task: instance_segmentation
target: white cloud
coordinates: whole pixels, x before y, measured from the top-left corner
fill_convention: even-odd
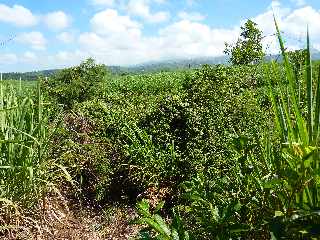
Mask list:
[[[75,41],[75,37],[73,33],[69,32],[63,32],[59,34],[58,33],[57,38],[58,40],[64,43],[71,43]]]
[[[36,25],[38,20],[36,16],[34,16],[30,10],[24,7],[19,5],[15,5],[12,7],[2,4],[0,4],[0,21],[13,24],[20,27],[28,27]]]
[[[320,43],[315,43],[317,44],[313,44],[313,46],[316,50],[320,51]]]
[[[93,16],[93,17],[90,21],[93,31],[99,34],[103,35],[112,36],[122,34],[124,38],[126,34],[130,35],[139,35],[141,34],[140,27],[141,27],[139,23],[135,21],[134,21],[128,16],[123,16],[119,15],[117,11],[112,9],[107,9],[107,10],[99,12]]]
[[[47,25],[49,29],[56,31],[64,29],[70,26],[72,20],[70,19],[72,18],[62,11],[55,11],[57,12],[52,12],[47,14],[44,18],[44,21],[46,25]]]
[[[75,52],[63,51],[59,51],[58,53],[54,55],[54,57],[56,60],[65,64],[66,62],[69,63],[75,63],[79,61],[82,55],[81,52],[77,51]]]
[[[34,32],[23,33],[17,36],[16,41],[23,44],[28,45],[33,49],[38,50],[45,50],[47,41],[41,32],[40,32],[32,31]]]
[[[87,56],[92,56],[103,62],[111,65],[118,64],[122,65],[133,64],[149,61],[158,61],[177,58],[208,57],[219,56],[223,55],[224,45],[225,42],[234,43],[240,34],[240,27],[245,22],[242,21],[236,26],[229,28],[216,28],[204,23],[198,22],[202,19],[202,15],[191,12],[180,12],[180,16],[181,20],[174,22],[159,30],[158,34],[150,37],[143,34],[142,27],[139,23],[133,20],[128,16],[122,16],[115,10],[108,9],[95,15],[91,20],[92,32],[82,33],[79,39],[82,52]],[[273,12],[277,16],[278,22],[285,37],[289,36],[298,38],[301,34],[305,35],[307,22],[309,25],[312,39],[319,39],[314,42],[315,46],[320,47],[320,34],[317,30],[316,23],[320,22],[320,12],[310,7],[304,7],[293,10],[282,6],[279,1],[273,1],[266,11],[252,18],[259,26],[267,36],[264,40],[264,45],[269,51],[273,53],[278,51],[278,43],[274,36],[275,30],[273,19]],[[141,15],[147,15],[150,10],[143,5],[134,10]],[[295,49],[301,47],[301,44],[293,41],[286,41],[288,49]]]
[[[63,68],[68,67],[79,64],[82,61],[87,57],[85,53],[79,50],[75,50],[77,51],[60,51],[55,54],[44,57],[47,58],[46,65],[45,69],[46,67],[48,69],[53,68]]]
[[[239,32],[235,29],[216,29],[200,23],[184,20],[173,23],[160,30],[156,36],[151,37],[143,36],[141,28],[143,27],[127,16],[120,16],[116,10],[108,10],[98,13],[91,19],[92,31],[80,35],[79,40],[82,52],[87,56],[93,56],[103,63],[110,64],[118,64],[123,65],[134,64],[149,61],[155,61],[176,58],[211,56],[223,55],[224,41],[234,41]]]
[[[10,62],[27,62],[36,68],[48,68],[63,67],[73,65],[88,57],[92,57],[108,65],[128,65],[151,61],[157,61],[181,58],[212,57],[223,55],[224,42],[234,43],[240,34],[240,27],[246,21],[240,21],[237,25],[226,28],[219,28],[211,26],[203,21],[204,16],[196,12],[182,11],[178,13],[178,20],[174,22],[169,22],[166,26],[159,29],[157,33],[151,36],[144,34],[143,25],[136,20],[137,16],[141,21],[155,22],[164,21],[164,17],[157,16],[158,12],[151,8],[152,4],[161,4],[169,1],[157,0],[131,0],[129,4],[117,5],[118,10],[107,7],[93,15],[90,21],[91,28],[86,32],[79,33],[76,37],[73,32],[66,30],[57,33],[56,38],[65,43],[71,43],[75,45],[75,51],[60,51],[51,55],[44,52],[26,52],[18,56],[11,54],[0,56],[0,60],[6,58]],[[268,8],[260,14],[251,18],[257,23],[266,36],[263,41],[265,47],[272,53],[278,52],[278,43],[274,35],[275,31],[273,19],[274,12],[289,49],[296,49],[305,46],[305,37],[308,23],[313,47],[320,50],[320,35],[317,24],[320,20],[320,11],[309,6],[289,8],[282,5],[280,1],[273,0]],[[31,48],[37,50],[46,48],[47,41],[40,32],[18,34],[17,41],[24,44],[29,44]],[[107,6],[113,2],[113,8],[118,3],[126,1],[112,1],[96,0],[102,5]],[[298,39],[304,40],[299,43]]]
[[[301,48],[305,46],[306,40],[306,36],[307,26],[309,26],[310,36],[311,34],[312,43],[315,44],[320,43],[320,34],[318,26],[318,22],[320,22],[320,11],[316,10],[309,6],[299,8],[294,10],[284,7],[277,1],[273,1],[272,6],[274,10],[272,11],[271,7],[265,12],[252,19],[259,25],[259,28],[263,31],[265,36],[268,36],[264,40],[264,45],[270,52],[274,53],[279,51],[277,39],[273,36],[275,32],[275,28],[273,20],[273,12],[275,12],[275,14],[278,24],[283,35],[286,40],[286,44],[288,48]]]
[[[311,34],[318,37],[320,36],[319,32],[320,12],[316,10],[309,6],[308,6],[295,10],[284,18],[283,21],[284,26],[285,30],[292,34],[299,36],[300,35],[305,35],[307,30],[307,26],[308,26]]]
[[[138,16],[151,23],[157,23],[166,21],[170,18],[170,14],[169,13],[164,11],[154,12],[153,13],[151,12],[149,4],[150,4],[150,1],[146,0],[130,0],[128,3],[127,7],[129,14],[133,15]]]
[[[134,21],[128,16],[119,15],[116,10],[108,9],[94,15],[90,22],[92,28],[92,32],[82,33],[79,37],[79,42],[82,47],[82,52],[85,52],[87,57],[93,57],[104,60],[108,59],[108,61],[120,62],[119,58],[126,57],[127,54],[120,56],[120,54],[128,52],[135,51],[135,54],[140,55],[136,50],[142,45],[141,38],[142,40],[141,26],[138,22]],[[126,61],[130,61],[128,58]]]
[[[113,0],[91,0],[91,2],[93,5],[102,6],[111,6],[116,2]]]
[[[163,47],[168,46],[165,50],[167,55],[171,56],[173,55],[179,58],[190,57],[213,56],[218,56],[223,54],[224,44],[225,41],[234,41],[238,35],[238,31],[234,29],[226,29],[210,28],[208,25],[189,21],[187,20],[182,20],[171,25],[160,31],[160,35],[164,41],[163,43]]]
[[[197,21],[203,21],[206,17],[207,16],[200,14],[202,13],[196,12],[190,12],[182,11],[178,13],[179,18],[184,19],[182,20]]]

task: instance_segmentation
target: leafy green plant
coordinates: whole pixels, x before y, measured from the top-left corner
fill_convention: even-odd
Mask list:
[[[151,135],[150,135],[144,130],[136,126],[132,125],[123,129],[123,133],[126,139],[126,144],[123,148],[127,157],[127,162],[124,166],[128,165],[131,170],[130,178],[142,189],[151,185],[159,185],[164,182],[167,183],[179,176],[179,167],[175,150],[175,146],[174,142],[165,146],[165,148],[160,148],[154,142]]]
[[[295,215],[295,219],[302,219],[309,215],[310,216],[316,215],[320,207],[320,201],[319,181],[320,177],[319,166],[319,155],[318,146],[319,142],[320,100],[320,78],[315,84],[316,90],[313,89],[312,63],[311,61],[309,33],[307,35],[307,44],[305,68],[306,101],[307,111],[300,107],[296,91],[297,88],[293,65],[291,64],[287,55],[277,22],[275,22],[278,38],[282,54],[285,73],[288,82],[288,86],[280,86],[274,90],[270,83],[270,97],[274,110],[277,129],[281,136],[283,143],[282,147],[283,159],[279,159],[276,163],[278,171],[278,179],[273,179],[273,184],[278,190],[277,194],[281,202],[280,216],[284,219],[288,220],[287,225],[292,221],[291,217]],[[273,62],[272,69],[268,72],[277,79],[281,74],[277,65]],[[299,225],[294,229],[304,235],[312,236],[312,231],[308,231],[303,225]]]
[[[149,202],[147,200],[143,200],[137,203],[137,210],[140,216],[140,217],[137,221],[138,224],[146,224],[148,227],[140,232],[140,239],[150,240],[154,239],[163,240],[189,240],[193,239],[185,229],[185,227],[179,214],[174,210],[173,213],[173,218],[171,224],[167,224],[165,220],[161,216],[157,214],[163,206],[163,202],[156,207],[154,211],[150,210]]]
[[[51,78],[50,78],[44,83],[45,87],[45,91],[61,105],[68,109],[72,108],[75,103],[87,101],[102,95],[104,90],[103,83],[107,74],[107,70],[105,65],[100,65],[95,63],[94,59],[87,59],[78,66],[65,69],[59,72]]]
[[[185,192],[184,196],[191,204],[185,209],[186,213],[184,215],[194,223],[193,230],[195,235],[202,239],[229,239],[236,236],[244,232],[248,232],[250,230],[250,226],[245,223],[242,223],[241,213],[243,212],[243,207],[238,198],[238,196],[229,196],[223,194],[224,189],[230,190],[231,187],[227,177],[222,179],[215,180],[215,181],[207,179],[203,174],[199,174],[198,176],[190,181],[185,182],[183,185]]]

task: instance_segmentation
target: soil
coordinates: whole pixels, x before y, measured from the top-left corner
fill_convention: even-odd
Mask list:
[[[5,225],[0,220],[0,239],[13,240],[13,239],[48,240],[120,240],[133,239],[137,236],[140,227],[131,223],[137,216],[133,207],[124,205],[120,206],[109,206],[97,208],[96,206],[80,206],[80,203],[72,199],[68,199],[59,194],[54,193],[44,197],[37,207],[37,214],[28,215],[19,213],[10,215],[10,222]]]

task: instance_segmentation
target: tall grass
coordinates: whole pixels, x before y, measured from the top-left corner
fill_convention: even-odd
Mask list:
[[[319,135],[320,131],[319,127],[320,113],[320,83],[319,78],[315,84],[313,83],[311,54],[310,53],[310,47],[309,32],[307,35],[307,53],[304,71],[306,91],[306,111],[299,103],[297,94],[297,89],[293,67],[287,55],[277,22],[275,21],[278,39],[282,53],[285,76],[288,82],[288,86],[280,86],[276,89],[270,86],[270,94],[273,107],[276,117],[276,124],[283,141],[283,145],[282,150],[285,162],[278,161],[276,164],[281,165],[278,169],[282,170],[282,184],[286,189],[284,201],[284,211],[288,212],[294,209],[313,211],[320,207],[319,174]],[[281,69],[273,62],[270,72],[273,77],[273,81],[280,81]],[[317,94],[314,97],[313,93]]]
[[[24,96],[20,90],[12,86],[1,81],[0,84],[0,198],[5,199],[27,205],[32,203],[34,198],[41,193],[39,186],[43,185],[44,165],[45,156],[48,143],[47,135],[48,131],[47,119],[43,109],[43,102],[40,89],[40,82],[38,83],[35,95]]]

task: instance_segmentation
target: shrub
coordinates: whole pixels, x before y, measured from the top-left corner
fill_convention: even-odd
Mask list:
[[[265,86],[266,81],[262,79],[263,75],[254,66],[239,66],[235,67],[217,66],[204,66],[192,75],[187,76],[184,86],[184,91],[179,95],[174,95],[163,100],[155,111],[151,113],[141,121],[139,126],[148,133],[151,146],[155,146],[162,151],[169,151],[165,148],[173,141],[177,160],[175,166],[170,162],[167,172],[176,177],[173,185],[179,185],[183,187],[179,189],[182,196],[176,204],[186,204],[183,214],[188,225],[197,238],[204,239],[224,238],[248,234],[256,223],[261,223],[259,216],[267,213],[270,217],[270,212],[259,211],[267,209],[265,204],[268,194],[262,191],[256,180],[270,173],[267,167],[266,157],[267,153],[261,147],[261,139],[264,139],[266,130],[269,125],[268,119],[271,105],[268,101]],[[149,171],[157,172],[156,168],[152,168],[155,162],[150,162]],[[149,164],[149,161],[145,161],[144,166]]]
[[[45,89],[49,95],[49,96],[54,98],[58,102],[56,103],[63,105],[66,109],[71,109],[75,103],[79,102],[83,102],[101,96],[103,89],[104,91],[103,84],[107,75],[107,70],[105,65],[100,65],[95,63],[94,59],[87,59],[78,66],[65,69],[59,72],[51,78],[50,77],[46,83],[45,81]]]

